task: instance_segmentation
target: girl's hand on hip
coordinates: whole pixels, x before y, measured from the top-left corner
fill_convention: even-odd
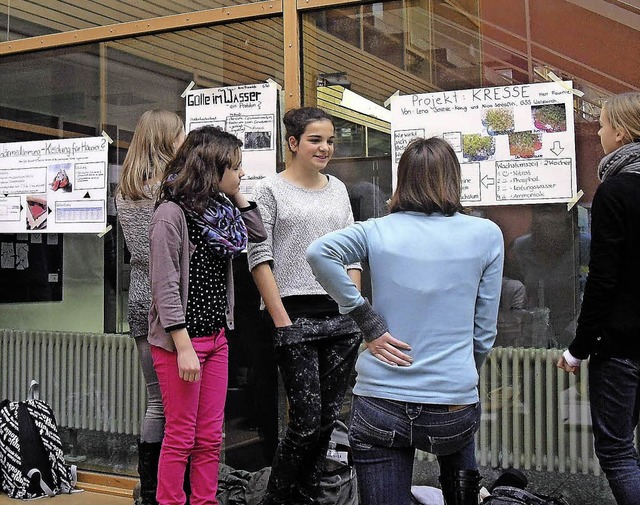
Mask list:
[[[410,345],[393,337],[387,332],[370,342],[365,343],[366,347],[372,355],[384,363],[394,366],[407,366],[411,365],[413,358],[409,355],[401,351],[404,350],[411,350]]]

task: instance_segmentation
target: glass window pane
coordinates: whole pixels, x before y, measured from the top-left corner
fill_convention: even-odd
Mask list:
[[[112,161],[110,188],[115,190],[123,161],[138,118],[147,109],[158,108],[174,111],[184,119],[185,107],[181,94],[192,80],[201,88],[229,86],[262,82],[269,78],[283,84],[283,31],[281,18],[270,18],[115,41],[106,44],[106,121],[110,135],[120,147]],[[227,333],[229,345],[229,388],[227,399],[225,437],[225,462],[232,467],[254,470],[268,465],[278,437],[277,378],[269,337],[264,329],[259,306],[259,296],[246,263],[246,256],[241,256],[234,263],[234,283],[237,291],[235,329]],[[127,331],[126,317],[129,275],[128,251],[120,230],[117,236],[117,271],[114,275],[115,288],[108,310],[117,320],[118,331]],[[84,444],[87,451],[95,452],[87,440]],[[127,461],[127,471],[135,472],[135,468]],[[120,446],[126,445],[126,439],[122,438],[116,443]],[[99,462],[108,467],[110,462]],[[94,453],[93,460],[100,460]]]
[[[61,0],[36,0],[28,2],[11,2],[11,0],[0,0],[0,40],[15,40],[25,37],[107,25],[219,8],[230,7],[250,3],[258,3],[264,0],[185,0],[178,2],[170,0],[135,1],[131,0],[104,0],[100,2],[89,0],[76,0],[72,2]]]
[[[97,44],[72,48],[3,58],[0,61],[0,73],[4,76],[0,85],[0,142],[11,142],[100,135],[99,52]],[[42,237],[42,243],[34,243],[35,236],[11,236],[10,242],[15,241],[29,250],[30,261],[22,276],[25,290],[49,288],[62,289],[62,301],[47,303],[27,303],[3,304],[0,313],[0,327],[36,330],[80,331],[97,332],[104,331],[104,264],[103,241],[94,235],[65,235],[49,234]],[[61,277],[48,277],[53,268],[51,256],[58,249],[62,256]],[[1,269],[2,275],[17,274],[12,270]],[[33,294],[30,299],[38,299],[39,295]],[[43,255],[34,256],[38,249]]]
[[[365,124],[368,120],[351,107],[356,101],[343,101],[346,89],[380,107],[396,91],[403,95],[442,91],[545,82],[557,79],[570,80],[584,95],[574,95],[577,188],[585,194],[569,212],[566,204],[493,206],[468,209],[470,213],[493,220],[503,231],[506,254],[496,345],[487,363],[480,371],[480,390],[483,412],[477,440],[480,465],[543,467],[546,460],[548,471],[593,473],[598,464],[593,452],[585,369],[576,379],[556,370],[557,348],[565,348],[573,338],[588,272],[591,204],[597,185],[596,168],[603,155],[597,133],[600,105],[610,94],[639,90],[640,68],[624,58],[611,58],[611,47],[623,47],[626,55],[639,53],[638,8],[625,1],[607,4],[606,9],[594,2],[516,0],[512,2],[405,0],[373,3],[350,9],[330,8],[303,15],[303,103],[323,107],[342,123]],[[363,181],[384,190],[384,174],[391,174],[390,138],[384,128],[368,129],[365,155],[349,151],[353,158],[335,158],[328,167],[351,188]],[[360,198],[351,198],[355,216],[362,210]],[[542,422],[541,434],[534,433],[533,420]],[[607,488],[601,502],[613,501]],[[342,155],[339,141],[336,155]]]

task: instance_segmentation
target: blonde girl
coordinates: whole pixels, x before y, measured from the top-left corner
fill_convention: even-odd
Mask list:
[[[118,219],[124,233],[125,241],[131,256],[131,266],[127,316],[131,335],[135,340],[147,390],[147,407],[143,421],[138,449],[138,470],[142,486],[138,505],[155,505],[158,460],[164,431],[164,419],[161,395],[147,339],[148,331],[148,314],[151,298],[148,272],[149,268],[149,246],[148,231],[155,204],[160,179],[167,164],[172,158],[184,139],[184,125],[178,114],[165,110],[149,110],[142,114],[137,123],[131,143],[123,164],[120,180],[116,193],[116,202]]]
[[[594,196],[591,211],[591,247],[589,271],[575,338],[558,362],[558,367],[569,372],[577,373],[582,361],[589,358],[589,394],[596,454],[618,504],[640,504],[640,461],[633,441],[640,407],[640,301],[638,293],[640,282],[640,263],[637,258],[640,250],[640,92],[616,95],[606,100],[601,110],[599,135],[605,156],[599,164],[598,173],[601,182]]]

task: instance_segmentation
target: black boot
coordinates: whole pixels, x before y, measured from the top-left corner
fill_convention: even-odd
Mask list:
[[[186,498],[185,505],[190,505],[191,486],[190,483],[190,463],[191,459],[189,458],[186,468],[185,473],[183,487],[183,489],[185,493]]]
[[[447,475],[442,475],[439,477],[445,505],[478,505],[480,484],[481,477],[477,470],[459,470]]]
[[[156,496],[158,464],[161,446],[161,442],[153,443],[139,442],[138,447],[138,471],[140,478],[140,496],[135,505],[157,505]]]
[[[449,473],[440,475],[439,480],[444,500],[444,505],[456,505],[455,490],[454,478],[452,473]]]
[[[455,474],[455,479],[456,505],[478,505],[481,476],[478,470],[458,470]]]

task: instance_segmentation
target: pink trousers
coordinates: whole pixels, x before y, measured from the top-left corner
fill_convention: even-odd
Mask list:
[[[166,421],[158,471],[157,502],[161,505],[183,505],[186,500],[183,483],[188,458],[191,457],[190,476],[191,490],[190,505],[218,505],[216,497],[225,404],[228,380],[228,347],[225,333],[222,329],[218,334],[193,339],[192,344],[201,364],[201,379],[196,382],[186,382],[179,377],[176,352],[170,352],[156,346],[151,346],[154,365],[158,376]]]

